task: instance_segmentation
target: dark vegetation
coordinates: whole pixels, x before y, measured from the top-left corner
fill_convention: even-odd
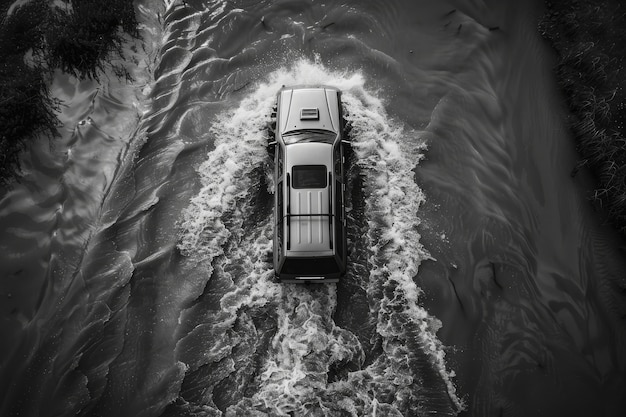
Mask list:
[[[18,167],[18,154],[37,134],[45,133],[52,137],[57,135],[58,122],[55,111],[60,103],[50,96],[48,85],[55,70],[59,69],[80,78],[97,78],[113,56],[123,57],[122,48],[126,34],[134,37],[138,36],[137,24],[132,0],[83,0],[67,1],[62,7],[50,0],[30,0],[8,13],[14,0],[0,0],[0,182],[6,182]],[[115,75],[129,77],[127,72],[121,67],[112,66]]]
[[[540,31],[544,38],[550,41],[558,55],[556,76],[570,109],[569,124],[575,138],[581,161],[573,171],[573,175],[583,166],[588,166],[597,178],[599,184],[591,197],[606,211],[610,221],[626,236],[626,108],[626,75],[623,70],[626,53],[626,5],[622,6],[620,0],[599,0],[595,1],[573,0],[548,0],[547,13],[540,24]]]

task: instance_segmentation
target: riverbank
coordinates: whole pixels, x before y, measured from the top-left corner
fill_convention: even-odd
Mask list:
[[[546,2],[547,12],[540,24],[539,29],[543,37],[549,41],[557,52],[558,60],[555,70],[556,77],[570,111],[567,122],[574,136],[581,160],[572,172],[573,176],[581,167],[588,167],[597,178],[598,184],[589,197],[606,213],[608,220],[626,237],[626,90],[626,79],[623,71],[626,46],[623,41],[626,34],[626,9],[619,2],[612,0],[600,0],[592,3],[575,0],[553,0]]]
[[[110,66],[111,57],[123,57],[122,46],[128,36],[138,38],[137,22],[132,0],[113,0],[105,3],[95,0],[84,0],[70,4],[45,0],[33,0],[28,2],[16,2],[0,6],[0,48],[3,52],[0,57],[0,182],[8,181],[19,167],[19,152],[29,146],[29,142],[42,133],[52,137],[56,136],[59,123],[56,113],[61,103],[51,95],[49,88],[52,74],[58,69],[82,79],[96,79],[103,70]],[[128,72],[122,67],[113,65],[112,69],[117,76],[129,78]]]

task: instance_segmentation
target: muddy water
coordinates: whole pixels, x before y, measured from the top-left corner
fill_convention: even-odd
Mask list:
[[[624,415],[624,368],[624,262],[615,236],[600,221],[585,198],[591,183],[585,173],[569,177],[577,159],[563,122],[563,109],[551,74],[552,56],[535,32],[541,3],[458,1],[328,2],[293,0],[276,2],[142,1],[138,6],[145,42],[128,51],[135,82],[128,87],[106,76],[100,84],[58,76],[53,88],[64,100],[62,140],[51,149],[43,139],[25,158],[23,180],[5,191],[0,203],[3,340],[0,391],[7,393],[0,404],[3,415],[431,415]],[[274,282],[271,266],[273,183],[265,127],[277,88],[296,83],[329,84],[342,89],[353,127],[348,187],[350,267],[340,284],[316,287],[282,286]]]

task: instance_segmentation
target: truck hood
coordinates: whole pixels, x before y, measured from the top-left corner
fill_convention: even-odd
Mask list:
[[[287,89],[282,91],[280,98],[281,124],[280,129],[281,133],[285,133],[296,130],[305,129],[321,129],[338,133],[340,124],[337,118],[338,113],[338,94],[336,90],[324,88],[305,88],[303,89]]]

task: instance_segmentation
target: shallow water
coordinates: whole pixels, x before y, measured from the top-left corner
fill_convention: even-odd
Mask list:
[[[570,177],[577,158],[564,124],[564,113],[551,71],[553,57],[536,32],[541,2],[425,1],[360,2],[278,1],[143,1],[137,6],[145,39],[127,52],[135,81],[130,87],[106,76],[100,84],[57,76],[53,91],[64,100],[62,138],[52,148],[44,138],[25,156],[22,180],[5,191],[0,202],[0,260],[3,342],[0,346],[1,415],[103,415],[155,416],[194,415],[453,415],[620,416],[625,414],[624,263],[617,238],[593,211],[586,197],[591,184],[586,172]],[[275,284],[271,264],[273,183],[265,128],[277,89],[283,84],[330,84],[342,89],[352,124],[353,152],[348,173],[349,271],[338,285],[305,287]]]

